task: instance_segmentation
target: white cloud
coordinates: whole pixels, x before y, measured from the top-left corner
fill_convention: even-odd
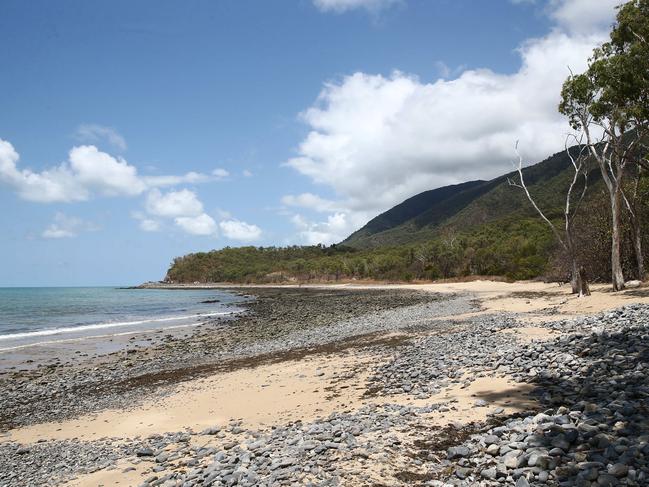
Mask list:
[[[42,202],[65,201],[80,201],[88,198],[88,191],[78,184],[68,166],[64,165],[38,173],[32,171],[28,169],[20,170],[16,167],[20,156],[9,142],[0,139],[0,181],[14,188],[21,198],[31,201]]]
[[[217,223],[211,216],[204,212],[204,206],[193,191],[185,189],[163,193],[157,189],[153,189],[148,193],[145,204],[146,214],[139,212],[134,212],[133,217],[140,221],[140,228],[145,231],[157,231],[161,229],[161,224],[158,218],[165,219],[173,219],[174,224],[186,233],[199,236],[217,235],[218,231]]]
[[[145,206],[147,212],[152,215],[171,218],[176,217],[196,217],[203,213],[203,206],[194,192],[187,189],[162,193],[157,189],[152,189],[147,196]]]
[[[204,212],[204,207],[195,192],[185,189],[163,193],[157,189],[153,189],[147,195],[145,206],[146,213],[142,212],[133,212],[132,217],[139,221],[140,228],[145,231],[159,231],[162,226],[161,221],[172,220],[176,227],[191,235],[216,237],[220,228],[225,236],[230,239],[244,241],[254,241],[261,236],[261,229],[255,225],[240,221],[232,217],[229,212],[216,209],[217,214],[222,220],[218,225],[213,217]]]
[[[97,225],[85,221],[79,218],[65,215],[64,213],[58,212],[55,216],[53,222],[42,232],[41,237],[48,239],[55,239],[76,237],[80,231],[93,231],[98,229]]]
[[[234,219],[221,221],[219,224],[220,229],[226,237],[230,239],[248,242],[256,240],[261,236],[262,231],[258,226]]]
[[[135,220],[139,221],[139,226],[141,230],[148,232],[155,232],[160,231],[162,227],[161,222],[157,219],[151,218],[143,212],[139,211],[134,211],[130,214]]]
[[[231,174],[228,171],[222,168],[217,168],[212,171],[212,175],[219,179],[222,179],[227,177]]]
[[[199,235],[203,236],[210,235],[215,235],[217,231],[217,225],[213,218],[206,214],[203,213],[196,216],[177,217],[174,220],[177,226],[178,226],[186,232],[193,235]]]
[[[120,157],[114,157],[92,145],[75,146],[69,151],[68,160],[54,167],[37,172],[30,169],[18,169],[19,155],[10,142],[0,139],[0,182],[14,189],[23,200],[44,203],[86,201],[95,195],[108,196],[136,196],[152,188],[174,186],[185,183],[200,183],[221,179],[216,175],[207,175],[195,172],[189,172],[184,175],[152,176],[139,176],[137,168]]]
[[[326,203],[315,195],[304,198],[289,196],[282,201],[287,205],[300,206],[330,213],[326,221],[308,223],[299,232],[309,243],[321,239],[331,242],[350,233],[341,234],[343,216],[348,228],[364,214],[368,219],[419,192],[449,184],[480,178],[491,178],[510,170],[514,143],[519,139],[524,158],[531,162],[539,161],[562,149],[569,126],[557,110],[561,86],[568,74],[568,65],[576,72],[583,70],[594,46],[604,40],[608,30],[604,26],[614,18],[613,3],[606,0],[607,8],[580,0],[563,0],[555,3],[552,13],[558,25],[545,37],[526,41],[520,48],[521,67],[513,74],[501,74],[488,69],[465,70],[454,79],[422,82],[417,76],[397,71],[388,76],[358,72],[334,82],[326,83],[316,103],[300,115],[311,130],[298,147],[298,155],[285,163],[317,183],[334,189],[339,201]],[[570,13],[582,11],[593,20],[581,24]]]
[[[246,169],[244,169],[242,173],[244,177],[252,177],[253,175],[253,174],[250,170]]]
[[[623,0],[551,0],[549,5],[550,11],[550,16],[563,28],[573,33],[589,33],[595,30],[609,29],[614,19],[613,13],[616,7],[626,2]]]
[[[324,12],[329,12],[342,13],[350,10],[359,9],[364,9],[373,13],[381,11],[401,2],[401,0],[313,0],[314,5],[320,10]]]
[[[142,230],[148,232],[155,232],[160,230],[161,226],[159,222],[155,220],[146,218],[141,220],[139,225]]]
[[[514,141],[520,140],[526,156],[534,160],[540,160],[560,148],[567,125],[556,109],[561,85],[567,73],[566,65],[581,69],[592,47],[592,39],[578,43],[562,34],[556,34],[523,47],[524,65],[518,73],[508,76],[485,70],[466,71],[456,80],[422,84],[416,76],[395,72],[389,77],[356,73],[343,79],[340,84],[327,84],[317,104],[302,115],[312,130],[299,147],[299,156],[288,161],[288,165],[317,182],[334,188],[352,209],[380,211],[420,191],[472,178],[491,177],[509,169]]]
[[[327,212],[336,211],[341,209],[340,205],[334,201],[325,199],[312,193],[303,193],[298,195],[286,195],[282,197],[282,203],[287,206],[304,208],[313,210],[319,212]]]
[[[136,168],[130,165],[122,158],[115,158],[104,152],[99,151],[95,146],[81,146],[72,148],[69,154],[69,166],[74,180],[83,188],[89,191],[94,190],[103,195],[112,196],[124,195],[131,196],[141,194],[146,188],[146,184],[138,177]]]
[[[75,138],[79,141],[85,143],[97,143],[103,140],[107,141],[110,145],[119,150],[123,151],[127,149],[127,145],[123,136],[113,128],[96,124],[82,124],[77,129],[75,133]]]
[[[82,201],[87,200],[93,192],[109,196],[139,194],[145,189],[145,185],[137,176],[137,170],[121,158],[115,158],[93,146],[84,146],[74,147],[69,153],[69,161],[53,168],[38,172],[27,169],[18,170],[17,163],[20,157],[11,144],[0,139],[0,181],[14,188],[20,197],[26,200],[44,203]]]
[[[146,176],[142,178],[143,182],[149,187],[164,187],[175,186],[187,183],[191,184],[208,182],[214,180],[214,178],[204,174],[195,172],[192,171],[180,176],[173,175],[151,176]]]
[[[342,241],[355,230],[365,223],[367,217],[365,214],[352,212],[344,212],[340,211],[327,216],[326,220],[318,222],[314,222],[307,219],[302,214],[296,214],[291,217],[291,221],[296,227],[299,242],[310,245],[314,245],[319,244],[328,245]]]

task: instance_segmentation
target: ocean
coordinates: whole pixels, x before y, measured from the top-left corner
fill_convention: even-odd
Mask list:
[[[79,338],[194,325],[218,316],[225,316],[242,311],[237,305],[245,301],[243,297],[222,290],[189,290],[125,289],[110,287],[53,287],[49,288],[0,288],[0,351],[32,344]]]

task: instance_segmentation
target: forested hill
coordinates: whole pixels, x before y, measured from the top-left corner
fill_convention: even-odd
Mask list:
[[[514,172],[488,181],[473,181],[424,192],[412,197],[373,219],[360,229],[348,237],[342,244],[357,248],[370,248],[427,241],[445,231],[471,231],[483,225],[518,215],[523,216],[532,215],[533,211],[523,194],[509,185],[508,180],[515,177]],[[563,151],[543,161],[524,170],[524,176],[530,190],[544,207],[559,209],[565,194],[565,189],[572,174],[570,157]]]
[[[514,178],[514,172],[489,181],[474,181],[436,189],[416,195],[375,218],[340,244],[329,246],[253,247],[229,248],[191,254],[174,259],[164,280],[175,283],[212,282],[303,282],[364,279],[381,280],[428,280],[476,275],[504,276],[509,278],[524,279],[550,275],[563,279],[562,255],[546,224],[536,214],[521,189],[510,185],[507,178]],[[587,201],[577,221],[578,242],[585,259],[589,259],[593,279],[606,278],[609,221],[602,197],[598,171],[592,170]],[[524,176],[531,193],[549,218],[561,224],[565,194],[573,173],[569,156],[562,152],[524,170]]]

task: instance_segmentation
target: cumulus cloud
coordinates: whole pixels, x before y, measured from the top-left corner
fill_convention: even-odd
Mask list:
[[[246,177],[248,178],[253,176],[253,174],[250,170],[246,169],[244,169],[242,173],[244,177]]]
[[[74,135],[77,140],[83,143],[90,143],[94,144],[103,141],[107,142],[116,149],[123,151],[127,149],[127,145],[123,136],[115,129],[111,127],[104,126],[97,124],[83,124],[78,127]]]
[[[579,0],[553,0],[551,14],[557,25],[545,37],[525,41],[518,49],[521,60],[521,67],[512,74],[499,73],[489,69],[465,70],[452,79],[423,82],[416,75],[397,71],[387,75],[358,72],[325,84],[315,104],[300,115],[311,130],[297,148],[298,155],[285,163],[313,181],[333,189],[339,198],[338,208],[330,209],[332,218],[339,212],[349,222],[360,214],[374,216],[418,192],[471,179],[490,178],[510,170],[514,144],[518,139],[526,161],[537,162],[562,149],[569,124],[557,111],[561,86],[568,74],[568,65],[576,72],[583,70],[594,46],[605,39],[608,24],[614,19],[614,1],[590,2]],[[328,219],[311,224],[306,231],[335,235]],[[299,203],[304,207],[314,206],[311,201],[298,201],[289,196],[284,204]]]
[[[315,245],[319,244],[328,245],[342,241],[346,237],[366,222],[366,215],[360,213],[339,211],[327,216],[324,221],[312,221],[299,214],[295,214],[291,216],[291,221],[296,228],[299,241],[309,245]]]
[[[130,164],[123,157],[115,157],[100,150],[94,145],[75,146],[69,151],[68,160],[54,167],[37,172],[30,169],[22,169],[18,167],[19,155],[12,145],[7,141],[0,139],[0,182],[14,189],[21,198],[30,201],[44,203],[86,201],[94,195],[107,196],[137,196],[152,188],[175,186],[184,183],[199,183],[219,180],[221,176],[190,172],[183,175],[143,176],[139,175],[136,167]]]
[[[524,65],[514,75],[504,75],[488,70],[469,70],[453,80],[423,83],[415,76],[396,71],[389,76],[356,73],[346,77],[339,83],[329,83],[321,93],[317,104],[303,113],[302,117],[312,130],[299,146],[299,155],[286,163],[318,183],[330,186],[348,200],[348,207],[360,210],[381,210],[421,191],[471,178],[491,177],[509,169],[513,143],[519,139],[528,159],[539,160],[560,149],[567,126],[557,110],[561,85],[567,74],[566,66],[571,65],[578,71],[583,67],[595,41],[590,37],[577,40],[564,34],[553,34],[543,39],[527,43],[521,50]]]
[[[0,139],[0,181],[14,188],[20,197],[26,200],[44,203],[82,201],[87,200],[93,192],[109,196],[139,194],[147,187],[137,176],[137,170],[121,158],[116,158],[98,150],[95,146],[84,146],[74,147],[69,153],[69,160],[56,167],[39,172],[35,172],[29,169],[18,169],[17,164],[20,156],[9,142]]]
[[[113,196],[124,195],[131,196],[141,194],[146,188],[146,184],[138,177],[136,167],[129,165],[122,157],[116,158],[104,152],[99,151],[95,146],[80,146],[72,148],[69,154],[69,168],[71,172],[71,178],[82,188],[87,191],[95,191],[102,195]]]
[[[320,10],[324,12],[329,12],[342,13],[350,10],[359,9],[364,9],[373,13],[386,9],[396,4],[401,3],[402,0],[313,0],[314,5]]]
[[[183,189],[178,191],[171,191],[163,194],[157,189],[153,189],[148,194],[146,199],[145,208],[149,214],[162,217],[171,217],[190,216],[194,217],[203,213],[203,206],[194,192],[187,189]]]
[[[298,195],[286,195],[282,197],[282,203],[287,206],[294,207],[299,207],[313,210],[319,212],[324,212],[337,211],[341,209],[341,206],[337,203],[331,200],[325,199],[312,193],[303,193]]]
[[[217,235],[217,225],[214,219],[204,211],[203,204],[198,198],[195,192],[185,189],[163,193],[157,189],[153,189],[147,194],[145,205],[146,215],[139,213],[133,214],[134,218],[140,220],[140,228],[145,231],[158,231],[161,227],[159,219],[172,219],[176,226],[185,232],[192,235]]]
[[[145,231],[157,231],[161,229],[161,221],[170,221],[178,228],[191,235],[202,236],[217,236],[220,228],[226,238],[247,242],[257,240],[261,235],[261,229],[254,225],[232,218],[229,212],[217,210],[218,216],[223,219],[218,225],[215,219],[204,211],[204,206],[194,191],[187,189],[177,190],[164,193],[157,189],[152,189],[147,195],[145,203],[145,212],[134,212],[132,216],[139,221],[140,228]]]
[[[249,242],[259,239],[262,233],[261,229],[258,226],[234,219],[221,221],[219,224],[220,229],[227,238],[240,241]]]
[[[549,5],[550,11],[550,16],[563,28],[574,33],[589,33],[595,30],[605,29],[609,28],[613,21],[613,13],[616,7],[624,3],[624,0],[551,0]]]
[[[93,231],[99,228],[94,224],[83,220],[79,218],[66,215],[64,213],[58,212],[54,217],[54,221],[42,232],[41,236],[46,239],[56,239],[76,237],[81,231]]]
[[[215,235],[217,231],[217,227],[216,223],[212,217],[204,213],[202,213],[196,216],[192,216],[178,217],[174,220],[177,226],[178,226],[186,232],[193,235],[199,235],[203,236],[210,235]]]

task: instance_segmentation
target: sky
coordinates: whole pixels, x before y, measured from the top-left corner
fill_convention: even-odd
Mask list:
[[[516,140],[527,164],[537,162],[562,149],[569,125],[556,111],[561,84],[570,71],[582,71],[593,48],[607,37],[619,0],[198,0],[184,2],[157,0],[90,2],[83,0],[1,0],[0,13],[0,286],[124,285],[162,279],[173,257],[227,246],[337,243],[380,213],[421,191],[469,180],[491,178],[511,170]]]

